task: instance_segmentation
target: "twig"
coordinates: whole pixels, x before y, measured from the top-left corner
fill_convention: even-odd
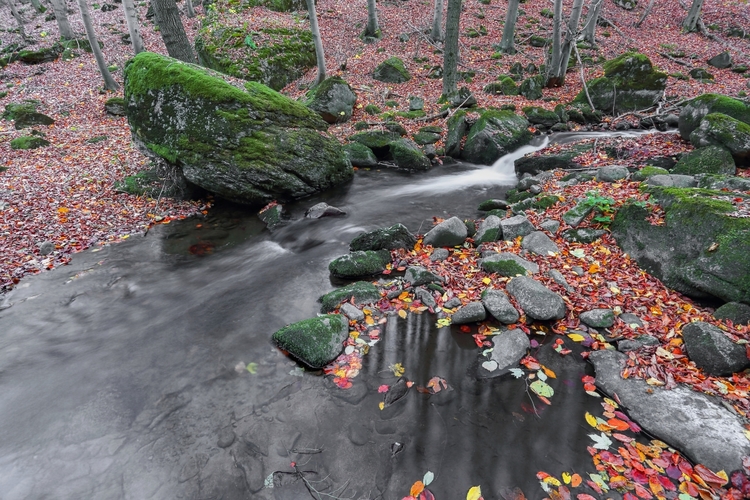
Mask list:
[[[681,61],[668,54],[659,52],[659,55],[668,59],[675,63],[692,69],[692,65],[683,61]]]
[[[447,109],[440,112],[430,115],[424,117],[412,119],[416,122],[426,121],[430,121],[438,118],[445,117],[451,112]]]
[[[631,38],[621,30],[611,21],[604,17],[600,15],[599,17],[602,21],[606,23],[618,32],[621,36],[625,38],[631,43],[635,44],[636,42],[635,40]]]
[[[655,2],[655,0],[650,0],[650,1],[643,14],[639,20],[635,23],[635,28],[640,28],[640,27],[650,13],[652,9]]]
[[[595,107],[591,98],[585,79],[583,64],[576,44],[572,44],[580,69],[580,75],[584,90],[590,107],[591,107],[592,111],[596,111]]]

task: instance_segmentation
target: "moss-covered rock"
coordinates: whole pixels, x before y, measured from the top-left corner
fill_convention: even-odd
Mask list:
[[[636,204],[628,204],[618,211],[611,227],[612,233],[620,247],[639,263],[641,267],[664,282],[668,286],[689,296],[698,298],[713,297],[726,301],[750,303],[750,254],[747,250],[747,243],[750,239],[750,219],[732,216],[736,209],[736,199],[748,200],[748,196],[739,194],[693,188],[669,188],[650,186],[646,189],[651,195],[652,201],[657,201],[665,211],[665,225],[651,225],[646,219],[649,214],[647,209]]]
[[[589,94],[596,109],[615,114],[648,108],[655,104],[661,97],[666,87],[667,74],[656,70],[647,56],[639,53],[628,52],[608,61],[604,65],[605,75],[587,83]],[[582,89],[573,102],[588,103],[586,93]]]
[[[727,149],[737,164],[750,163],[750,125],[722,113],[710,113],[704,117],[699,126],[690,135],[690,140],[693,145],[699,148],[714,145]]]
[[[275,332],[272,337],[275,344],[280,348],[286,351],[303,363],[313,368],[321,368],[335,359],[344,349],[343,343],[348,337],[348,320],[343,315],[329,314],[291,324]]]
[[[327,124],[311,110],[258,83],[248,82],[244,91],[225,82],[204,68],[152,53],[143,52],[131,60],[125,68],[125,96],[128,118],[134,140],[146,154],[160,157],[179,168],[187,180],[225,199],[246,204],[265,204],[271,201],[301,198],[350,179],[354,172],[338,141],[325,133]]]
[[[560,122],[560,118],[557,113],[538,106],[527,106],[522,108],[522,110],[531,124],[536,125],[541,125],[549,128]]]
[[[247,5],[251,7],[261,6],[277,12],[283,12],[306,11],[307,7],[305,0],[248,0]]]
[[[559,169],[563,170],[573,168],[579,168],[582,166],[575,162],[574,158],[588,151],[593,147],[592,144],[577,144],[566,150],[557,153],[536,155],[532,153],[522,157],[514,161],[515,172],[519,177],[525,173],[536,175],[544,171]]]
[[[416,238],[406,227],[401,224],[396,224],[386,228],[382,228],[361,234],[354,238],[350,243],[350,251],[384,250],[403,249],[411,250],[417,242]]]
[[[77,38],[79,39],[65,40],[61,40],[59,43],[62,48],[68,50],[83,50],[86,52],[91,53],[93,52],[91,44],[87,38]],[[104,45],[100,40],[98,43],[100,49],[103,49]]]
[[[298,79],[310,68],[314,67],[316,63],[314,46],[310,30],[302,28],[276,27],[269,21],[269,26],[263,28],[255,35],[242,27],[229,27],[211,23],[201,29],[196,37],[195,46],[200,64],[208,68],[249,81],[259,82],[275,90],[280,90],[288,84]]]
[[[326,79],[322,82],[314,87],[306,94],[305,105],[319,114],[327,122],[332,124],[348,121],[351,117],[353,111],[353,107],[357,97],[347,82],[338,76],[334,76]]]
[[[381,297],[380,291],[373,283],[364,281],[358,281],[332,291],[320,297],[321,307],[322,312],[329,312],[333,310],[344,301],[350,301],[353,297],[356,304],[369,304],[377,302]]]
[[[411,76],[400,58],[396,57],[390,57],[378,65],[375,69],[372,76],[376,80],[388,83],[402,83],[410,80]]]
[[[470,129],[461,156],[465,160],[475,164],[490,165],[501,157],[530,142],[533,137],[528,129],[530,122],[510,111],[486,110]]]
[[[518,87],[513,79],[508,76],[501,76],[497,81],[489,83],[483,88],[483,92],[495,95],[504,95],[513,96],[518,95]]]
[[[352,135],[349,138],[350,141],[359,143],[369,148],[379,157],[385,155],[391,143],[399,139],[401,134],[389,131],[367,131]]]
[[[17,59],[26,64],[32,65],[45,63],[53,61],[57,59],[63,50],[60,44],[55,44],[50,47],[42,48],[38,50],[21,50],[16,56]]]
[[[703,173],[723,175],[734,175],[736,171],[735,163],[730,153],[726,148],[718,146],[706,146],[682,155],[671,173],[677,174],[694,175]],[[664,171],[659,174],[667,174],[670,172]]]
[[[659,167],[648,165],[642,168],[637,172],[633,173],[632,179],[635,181],[642,181],[647,179],[652,176],[657,175],[669,175],[669,170]]]
[[[414,142],[419,145],[433,144],[439,141],[442,135],[442,131],[436,132],[428,130],[424,130],[424,128],[418,131],[413,137]]]
[[[720,113],[727,115],[745,123],[750,124],[750,107],[744,102],[724,95],[709,93],[697,97],[687,102],[683,107],[680,113],[678,124],[680,135],[684,140],[689,140],[692,132],[697,129],[705,116],[712,113]]]
[[[457,110],[447,121],[447,127],[448,129],[445,141],[445,155],[454,158],[459,158],[461,155],[461,142],[468,130],[468,124],[466,119],[467,111],[463,110]]]
[[[494,273],[504,277],[513,277],[519,275],[524,276],[527,274],[527,270],[513,260],[488,260],[486,259],[482,261],[481,266],[483,270],[489,273]]]
[[[400,169],[408,170],[412,171],[417,170],[425,170],[430,168],[431,162],[423,152],[419,148],[415,142],[409,139],[402,138],[391,143],[389,147],[391,156],[393,160]]]
[[[109,114],[116,116],[126,116],[126,112],[125,99],[118,97],[114,97],[105,101],[105,111]]]
[[[734,302],[729,302],[716,309],[714,313],[714,318],[721,320],[731,320],[735,325],[750,324],[750,305]]]
[[[24,150],[35,149],[43,147],[50,145],[50,142],[41,137],[35,136],[23,136],[14,139],[10,141],[11,149],[19,150]]]
[[[352,164],[354,166],[368,168],[374,167],[378,165],[378,160],[377,158],[370,148],[358,142],[351,142],[343,146],[344,152]]]
[[[689,76],[694,79],[703,82],[712,82],[714,79],[714,75],[710,73],[710,72],[703,68],[694,68],[689,71]]]
[[[382,273],[391,259],[390,252],[386,250],[372,251],[355,251],[337,258],[330,262],[329,269],[331,275],[337,278],[353,279],[377,275]]]
[[[518,88],[518,93],[528,99],[533,100],[540,99],[543,95],[542,90],[545,84],[545,78],[542,74],[527,78],[523,81]]]

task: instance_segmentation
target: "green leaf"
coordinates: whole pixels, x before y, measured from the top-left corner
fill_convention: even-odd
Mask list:
[[[585,253],[583,249],[573,249],[575,250],[570,251],[571,255],[575,256],[575,257],[583,259],[585,257]]]
[[[258,367],[257,363],[253,362],[249,363],[248,363],[246,367],[247,371],[252,374],[256,374],[257,372],[257,367]]]
[[[534,392],[540,396],[546,397],[550,397],[554,395],[554,389],[545,382],[541,380],[536,380],[530,384],[530,389]]]
[[[434,477],[434,474],[430,471],[429,471],[425,473],[425,474],[422,481],[425,487],[429,485],[433,481]]]
[[[524,375],[524,371],[518,368],[513,368],[509,370],[512,375],[517,379],[523,377]]]
[[[251,35],[247,35],[245,38],[244,42],[246,46],[250,47],[252,49],[256,49],[257,47],[254,41],[253,40]]]

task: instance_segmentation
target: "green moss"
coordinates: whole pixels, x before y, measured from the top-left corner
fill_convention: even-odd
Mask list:
[[[12,140],[10,142],[11,149],[18,150],[22,150],[35,149],[47,146],[51,143],[41,137],[33,136],[23,136]]]
[[[516,263],[515,261],[508,259],[509,260],[489,261],[482,261],[482,268],[489,273],[495,273],[501,276],[512,277],[519,275],[526,276],[527,272],[525,268]]]
[[[343,302],[353,298],[357,304],[377,302],[382,297],[379,290],[373,283],[362,281],[358,281],[332,291],[320,298],[322,312],[331,312]]]
[[[690,134],[698,127],[701,121],[707,114],[714,113],[722,113],[745,123],[750,124],[750,107],[745,102],[718,94],[708,93],[697,97],[687,102],[679,116],[679,129],[681,137],[686,140],[689,139]]]
[[[368,104],[364,109],[365,113],[369,114],[370,115],[376,115],[381,113],[382,111],[379,107],[373,104]]]
[[[26,100],[20,103],[11,103],[7,104],[1,118],[7,120],[13,120],[22,115],[36,112],[36,110],[40,102],[36,100]]]
[[[314,368],[321,368],[334,359],[343,349],[343,343],[348,335],[348,321],[343,315],[335,314],[330,314],[301,321],[287,326],[274,333],[272,338],[278,347],[286,351],[304,363]]]
[[[330,262],[329,266],[329,270],[332,276],[339,278],[353,279],[381,274],[387,264],[391,259],[390,252],[385,249],[380,251],[356,251],[340,257]]]
[[[137,196],[154,196],[158,195],[159,189],[159,178],[154,171],[144,171],[132,176],[127,176],[120,181],[116,181],[114,185],[114,190]]]
[[[358,142],[366,146],[371,149],[375,150],[388,147],[393,141],[398,140],[400,137],[398,133],[382,131],[369,131],[356,134],[349,137],[350,141]]]
[[[699,148],[683,155],[675,166],[672,172],[676,174],[694,175],[703,173],[718,174],[734,174],[736,170],[735,163],[730,152],[725,148],[718,146],[709,146],[707,147]]]
[[[399,58],[394,56],[387,59],[378,65],[374,71],[373,76],[374,79],[388,83],[402,83],[411,79],[411,76],[405,66],[403,61]]]
[[[526,199],[533,198],[534,194],[528,191],[523,191],[519,192],[517,189],[512,189],[506,192],[506,200],[512,204],[517,203]]]

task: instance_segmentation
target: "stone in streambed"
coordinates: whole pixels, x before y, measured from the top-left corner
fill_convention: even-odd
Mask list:
[[[344,301],[348,301],[353,298],[356,304],[370,304],[378,301],[381,297],[380,291],[376,286],[369,282],[363,281],[358,281],[332,291],[322,296],[319,300],[322,304],[321,308],[322,312],[327,312],[331,311],[337,306]]]
[[[342,315],[331,314],[305,320],[286,326],[273,334],[273,340],[278,347],[286,351],[305,364],[313,368],[321,368],[336,358],[343,349],[343,342],[348,338],[348,320]]]
[[[490,273],[496,273],[502,276],[507,276],[526,275],[528,271],[534,274],[539,272],[539,266],[532,262],[526,260],[513,253],[505,252],[500,253],[491,253],[483,257],[480,263],[482,269]]]
[[[543,321],[564,318],[566,311],[566,307],[562,297],[558,294],[550,290],[540,283],[532,278],[523,276],[513,278],[508,284],[507,289],[508,293],[515,298],[521,308],[529,318]]]
[[[731,320],[735,325],[750,324],[750,305],[736,302],[729,302],[716,309],[714,313],[714,318],[721,320]]]
[[[525,236],[536,230],[533,225],[524,215],[517,215],[503,220],[502,219],[501,224],[503,239],[511,241],[520,236]]]
[[[574,228],[578,227],[589,214],[593,211],[593,207],[589,204],[581,202],[578,202],[575,207],[569,210],[562,216],[565,223],[569,225]]]
[[[627,178],[629,174],[627,167],[615,165],[610,166],[605,166],[598,169],[596,174],[599,181],[613,183]]]
[[[594,242],[608,232],[605,230],[589,228],[580,228],[578,229],[571,229],[565,230],[562,234],[563,239],[574,242],[584,243],[588,244]]]
[[[340,309],[341,313],[345,315],[349,320],[358,321],[363,320],[365,316],[363,312],[355,306],[347,302],[342,304]]]
[[[432,283],[440,283],[444,280],[439,276],[427,270],[426,268],[418,266],[414,266],[407,268],[403,279],[412,286],[414,287],[422,285],[426,285]]]
[[[458,309],[453,315],[451,320],[453,324],[462,324],[478,322],[486,319],[486,310],[481,302],[475,301],[477,302],[471,302]]]
[[[520,315],[510,302],[507,296],[502,290],[491,289],[487,288],[481,295],[481,300],[484,307],[493,317],[502,323],[509,324],[515,323],[519,319]]]
[[[448,247],[457,246],[463,244],[468,234],[466,226],[460,218],[454,216],[438,224],[425,234],[423,241],[423,245],[431,245],[434,247]]]
[[[386,250],[381,250],[377,251],[359,251],[353,252],[335,259],[329,265],[329,270],[332,276],[339,278],[353,279],[381,274],[386,268],[391,259],[390,253]]]
[[[492,336],[490,340],[493,345],[489,360],[484,356],[480,356],[478,374],[480,378],[490,378],[500,376],[506,373],[508,369],[512,368],[518,365],[519,360],[524,356],[530,347],[530,342],[527,335],[521,329],[514,329]]]
[[[305,213],[304,217],[307,218],[318,219],[324,217],[335,216],[339,216],[346,215],[346,212],[336,207],[331,206],[324,202],[319,203],[314,205],[308,209]]]
[[[350,251],[380,250],[383,249],[390,250],[403,248],[409,250],[413,248],[416,243],[416,238],[406,227],[401,224],[396,224],[386,228],[378,229],[360,234],[353,239],[350,244]]]
[[[701,322],[694,322],[685,326],[682,331],[683,340],[688,356],[697,366],[710,375],[717,376],[727,376],[741,371],[750,366],[750,362],[747,357],[745,346],[734,343],[717,327],[709,323]]]
[[[501,219],[494,215],[490,215],[482,221],[478,230],[473,238],[476,245],[487,242],[493,242],[498,240],[502,236]]]
[[[417,287],[414,293],[415,298],[419,300],[422,304],[434,310],[437,305],[437,303],[431,291],[423,287]]]
[[[508,202],[504,200],[496,199],[490,199],[479,204],[478,210],[480,211],[503,210],[508,208],[509,206]]]
[[[450,251],[444,248],[435,248],[430,256],[430,261],[434,262],[446,260],[450,255]]]
[[[614,325],[615,319],[614,312],[609,309],[591,309],[593,310],[586,311],[580,314],[580,320],[591,328],[608,328]]]
[[[523,237],[522,244],[522,248],[534,254],[545,256],[547,256],[551,253],[559,253],[559,248],[543,231],[535,231]]]

